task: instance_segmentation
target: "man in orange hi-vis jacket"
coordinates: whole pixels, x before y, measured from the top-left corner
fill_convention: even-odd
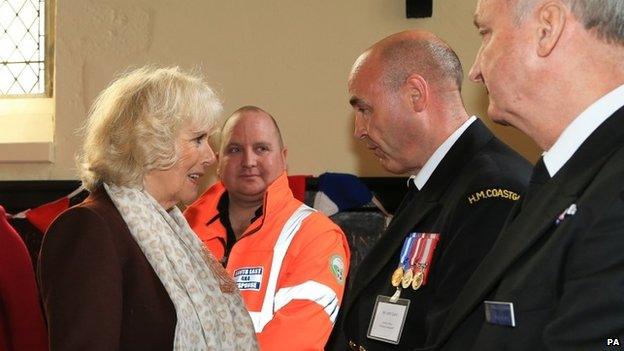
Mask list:
[[[349,248],[344,234],[338,226],[325,216],[295,199],[288,185],[286,170],[286,151],[276,122],[271,115],[256,106],[245,106],[236,111],[225,123],[222,129],[218,160],[218,175],[221,181],[210,188],[186,210],[185,215],[191,226],[210,250],[225,266],[236,282],[252,318],[261,350],[322,350],[331,332],[342,299],[349,262]]]

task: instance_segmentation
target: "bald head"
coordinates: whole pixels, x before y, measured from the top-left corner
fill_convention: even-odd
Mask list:
[[[283,144],[279,129],[273,117],[265,111],[255,106],[245,106],[233,113],[225,122],[221,132],[221,136],[217,172],[230,197],[230,204],[246,204],[253,207],[261,205],[265,191],[286,169],[286,149]]]
[[[353,67],[352,77],[367,66],[375,66],[379,71],[381,82],[387,90],[396,91],[406,80],[410,75],[415,74],[421,75],[428,82],[434,86],[441,86],[453,88],[460,92],[463,79],[463,72],[461,63],[453,50],[443,41],[430,32],[419,30],[411,30],[394,34],[378,42],[358,58]]]
[[[284,148],[284,144],[280,129],[275,119],[272,115],[261,108],[256,106],[251,105],[247,105],[238,109],[231,114],[225,121],[221,129],[221,135],[223,135],[227,130],[231,130],[234,124],[239,121],[242,116],[251,115],[256,116],[250,118],[267,118],[271,123],[274,128],[273,132],[274,132],[278,142],[280,148]],[[220,145],[220,150],[223,145],[222,144],[223,138],[221,138]]]
[[[378,157],[382,166],[388,171],[398,174],[406,173],[416,174],[442,142],[462,124],[468,117],[461,98],[462,69],[458,58],[448,45],[431,33],[419,30],[411,30],[392,35],[380,41],[371,47],[356,60],[349,79],[350,103],[355,111],[354,136],[366,143],[367,147]]]

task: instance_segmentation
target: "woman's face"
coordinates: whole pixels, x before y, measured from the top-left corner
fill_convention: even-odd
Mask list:
[[[215,162],[215,155],[208,142],[209,129],[198,129],[186,124],[181,129],[178,135],[176,142],[180,149],[180,156],[178,160],[170,169],[164,170],[153,170],[147,173],[144,179],[144,184],[148,193],[156,199],[163,208],[168,209],[181,202],[187,204],[195,200],[199,194],[199,181],[206,171],[206,168]]]

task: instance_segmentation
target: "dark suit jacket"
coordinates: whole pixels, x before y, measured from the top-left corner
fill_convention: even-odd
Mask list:
[[[492,196],[492,189],[508,190],[516,194],[522,193],[528,182],[530,171],[529,163],[494,137],[481,121],[477,119],[462,135],[452,147],[421,190],[403,202],[386,231],[370,252],[352,277],[352,286],[347,296],[334,334],[343,332],[346,340],[370,350],[386,350],[409,349],[423,345],[427,334],[435,335],[449,308],[464,283],[492,245],[508,213],[516,201],[510,198]],[[402,337],[398,346],[368,338],[367,333],[375,301],[378,295],[391,296],[396,289],[391,286],[390,279],[399,262],[399,254],[405,238],[411,232],[440,233],[440,239],[432,264],[428,283],[418,290],[404,289],[401,297],[411,301]],[[334,335],[328,348],[345,349],[346,345],[340,342],[341,335]]]
[[[538,166],[524,202],[514,210],[499,239],[468,282],[451,310],[438,339],[430,344],[441,344],[445,350],[599,350],[606,349],[608,339],[618,339],[621,346],[624,340],[624,107],[603,123],[581,146],[573,156],[553,178],[541,175]],[[483,300],[490,300],[513,303],[516,325],[514,328],[486,323]],[[577,213],[558,222],[559,215],[573,204],[577,206]]]
[[[41,293],[48,323],[51,350],[172,350],[176,319],[175,308],[164,287],[132,236],[126,224],[103,188],[95,191],[81,204],[67,210],[56,219],[47,232],[43,242],[38,268]]]

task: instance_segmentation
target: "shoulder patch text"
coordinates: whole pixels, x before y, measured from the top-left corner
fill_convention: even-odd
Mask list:
[[[520,195],[512,191],[507,189],[495,188],[491,188],[476,192],[468,196],[467,200],[469,204],[473,204],[483,199],[490,198],[501,198],[508,199],[513,201],[517,201],[520,197]]]

